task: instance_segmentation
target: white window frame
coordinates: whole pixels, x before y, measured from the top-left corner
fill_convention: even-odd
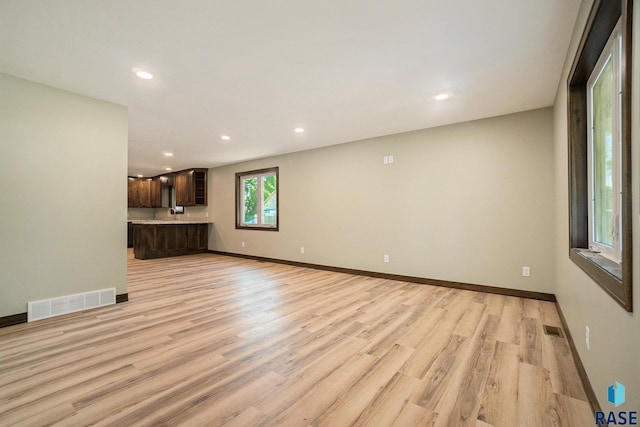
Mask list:
[[[236,228],[241,229],[259,229],[275,231],[279,231],[279,217],[278,213],[279,207],[277,202],[275,224],[267,224],[263,223],[264,211],[264,195],[263,178],[270,176],[276,176],[276,197],[279,197],[279,169],[277,167],[255,171],[244,172],[236,174],[236,189],[237,193],[236,198],[236,209],[237,213]],[[255,224],[246,222],[244,205],[245,195],[244,191],[245,187],[245,181],[256,178],[257,182],[256,196],[257,194],[256,208],[257,216]]]
[[[589,247],[592,251],[597,252],[617,263],[621,263],[622,255],[622,156],[622,81],[621,65],[622,49],[620,28],[622,23],[618,22],[600,56],[587,83],[587,113],[589,128],[587,133],[588,185]],[[613,245],[609,246],[595,241],[595,216],[594,211],[595,203],[594,156],[594,148],[593,88],[609,60],[611,58],[612,68],[613,101],[612,99],[613,142],[612,146],[613,152],[613,209],[612,217],[614,222],[613,227]]]

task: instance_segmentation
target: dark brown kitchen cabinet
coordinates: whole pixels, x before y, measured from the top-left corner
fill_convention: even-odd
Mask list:
[[[195,205],[198,206],[198,205],[205,206],[207,205],[207,169],[200,170],[194,170],[194,189]]]
[[[138,196],[139,191],[138,180],[132,177],[128,177],[128,207],[139,207],[139,194]]]
[[[160,177],[155,177],[151,180],[150,187],[150,197],[151,207],[156,208],[162,207],[162,182]]]
[[[157,178],[158,178],[161,184],[161,187],[174,187],[174,173],[169,173],[156,177]]]
[[[208,223],[203,223],[185,224],[187,223],[169,224],[164,223],[158,224],[147,224],[133,223],[133,245],[134,257],[138,259],[148,259],[165,257],[186,255],[198,253],[206,253],[208,249]]]
[[[133,207],[152,208],[161,207],[161,187],[162,185],[159,177],[153,178],[138,178],[128,177],[128,207]]]
[[[181,206],[207,206],[207,190],[206,186],[207,178],[207,169],[190,169],[188,170],[180,171],[175,174],[174,185],[176,196],[176,205]]]
[[[127,238],[128,242],[127,244],[127,248],[132,248],[133,246],[134,239],[133,238],[133,224],[130,222],[128,222],[128,227]]]
[[[151,206],[151,179],[139,179],[138,182],[139,189],[138,193],[139,197],[139,207],[150,208]]]
[[[193,170],[186,170],[175,173],[174,185],[176,198],[176,205],[181,206],[192,206],[195,204],[195,200],[190,197],[192,194]]]

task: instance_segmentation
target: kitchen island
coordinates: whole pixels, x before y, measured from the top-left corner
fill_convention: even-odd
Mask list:
[[[133,228],[133,247],[134,257],[138,259],[148,259],[177,256],[208,252],[208,228],[209,222],[205,220],[156,220],[150,219],[148,220],[129,220]]]

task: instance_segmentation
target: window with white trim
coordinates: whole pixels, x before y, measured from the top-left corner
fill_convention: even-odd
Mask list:
[[[266,169],[236,173],[236,228],[241,229],[256,229],[263,230],[278,231],[279,227],[279,221],[278,208],[279,204],[278,195],[279,182],[278,177],[278,167]]]
[[[620,64],[621,48],[620,23],[618,23],[601,54],[587,83],[587,112],[589,125],[587,153],[588,157],[589,225],[589,246],[592,251],[600,253],[618,263],[621,263],[622,241],[620,230],[622,222],[621,201],[621,179],[622,175],[621,152],[621,68]]]

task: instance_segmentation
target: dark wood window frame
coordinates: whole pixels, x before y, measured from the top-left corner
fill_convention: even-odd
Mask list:
[[[244,172],[239,172],[235,174],[235,205],[236,229],[249,230],[275,231],[279,231],[279,227],[280,223],[279,219],[280,207],[279,209],[280,193],[279,167],[272,167],[263,169]],[[276,223],[275,227],[265,226],[259,226],[243,225],[241,222],[241,193],[242,195],[241,186],[241,181],[242,177],[246,176],[264,174],[268,173],[275,173],[276,179],[276,191],[277,195],[276,202]]]
[[[632,24],[633,0],[596,0],[593,5],[568,80],[569,184],[569,232],[570,244],[569,257],[615,300],[628,311],[632,312],[632,237],[631,136]],[[587,139],[588,135],[587,102],[587,82],[617,22],[621,21],[622,52],[621,59],[622,81],[622,229],[622,262],[618,264],[598,254],[589,251]]]

